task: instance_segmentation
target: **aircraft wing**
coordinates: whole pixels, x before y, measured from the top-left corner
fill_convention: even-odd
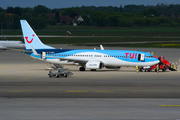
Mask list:
[[[87,60],[80,59],[68,58],[64,58],[51,56],[47,56],[47,57],[59,59],[62,61],[65,61],[79,63],[85,63],[89,61]]]
[[[26,50],[22,49],[18,49],[10,48],[6,48],[9,50],[17,51],[24,52]]]

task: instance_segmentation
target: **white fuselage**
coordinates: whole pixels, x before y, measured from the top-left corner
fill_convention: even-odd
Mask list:
[[[52,53],[46,52],[49,54],[46,54],[45,59],[41,59],[43,58],[39,56],[35,56],[32,52],[31,56],[36,59],[42,60],[46,62],[58,64],[78,64],[79,62],[76,63],[76,61],[86,61],[84,62],[93,61],[100,61],[105,66],[117,67],[120,66],[151,66],[158,63],[160,61],[158,60],[148,53],[136,51],[132,51],[114,50],[92,50],[71,50],[71,51],[55,53],[51,54]],[[145,56],[144,60],[142,61],[137,59],[139,54],[144,54]],[[52,57],[53,55],[53,59]],[[128,53],[130,54],[127,54]],[[61,59],[62,58],[64,59]]]
[[[0,49],[13,48],[25,48],[25,44],[20,41],[4,41],[0,40]]]

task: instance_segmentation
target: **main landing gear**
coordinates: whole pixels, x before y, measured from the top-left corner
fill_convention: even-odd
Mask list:
[[[85,71],[85,67],[81,67],[80,66],[79,71]]]
[[[91,71],[96,71],[96,69],[91,69]]]

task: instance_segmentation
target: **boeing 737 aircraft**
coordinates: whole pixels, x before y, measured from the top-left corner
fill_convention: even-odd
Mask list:
[[[35,33],[25,19],[20,21],[21,25],[26,49],[25,53],[36,59],[51,63],[58,64],[72,64],[82,66],[78,69],[81,71],[85,71],[85,68],[90,69],[94,71],[97,69],[102,69],[103,67],[115,69],[119,68],[122,66],[133,66],[131,67],[137,66],[142,67],[147,66],[151,66],[156,64],[159,63],[159,60],[155,58],[150,54],[145,52],[138,51],[124,50],[106,50],[102,47],[101,46],[102,50],[80,49],[56,49],[50,46],[43,44]]]
[[[6,50],[8,48],[25,48],[25,44],[20,41],[4,41],[0,40],[0,49],[2,49]]]

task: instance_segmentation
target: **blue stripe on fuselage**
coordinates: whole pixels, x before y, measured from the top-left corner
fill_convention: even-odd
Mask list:
[[[70,51],[74,49],[36,49],[36,52],[39,53],[43,52],[56,53],[60,53]],[[26,49],[26,51],[33,51],[30,49]]]
[[[138,55],[141,54],[145,54],[145,56],[153,56],[150,54],[145,52],[139,51],[123,50],[98,50],[82,49],[36,49],[37,53],[40,54],[42,53],[40,52],[44,52],[48,53],[47,55],[47,59],[54,59],[52,58],[48,58],[48,55],[53,56],[55,54],[57,55],[54,57],[58,57],[65,58],[68,56],[60,56],[56,54],[59,54],[74,55],[80,53],[92,52],[94,54],[92,55],[104,54],[108,56],[112,56],[113,57],[124,61],[133,62],[141,62],[143,61],[138,61]],[[157,59],[153,57],[151,58],[145,58],[145,61],[143,62],[148,62],[157,61]],[[33,55],[35,54],[31,53],[25,52],[25,53],[34,57],[38,57]],[[26,51],[30,51],[32,50],[28,50]],[[39,56],[38,58],[40,58]]]

